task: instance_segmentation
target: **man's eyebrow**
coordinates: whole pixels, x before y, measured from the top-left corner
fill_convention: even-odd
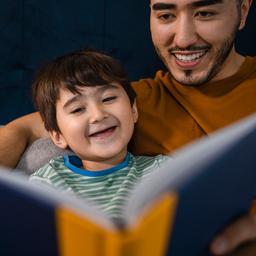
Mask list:
[[[117,85],[113,84],[109,84],[105,85],[97,86],[97,89],[96,94],[99,93],[101,94],[102,93],[106,91],[106,90],[113,89],[117,89],[118,87]],[[73,103],[77,101],[82,97],[87,97],[86,95],[78,94],[76,94],[76,95],[68,100],[67,101],[64,105],[63,107],[64,109],[71,105]],[[90,86],[87,87],[90,88]]]
[[[155,11],[162,10],[167,10],[176,9],[176,5],[174,4],[167,3],[163,3],[159,2],[161,3],[156,3],[152,5],[152,9]]]
[[[170,10],[175,9],[178,7],[174,4],[170,3],[159,2],[152,5],[152,9],[155,11],[162,10]],[[200,0],[192,3],[191,4],[192,7],[201,7],[213,5],[218,4],[222,4],[223,2],[223,0]]]
[[[223,0],[201,0],[199,1],[193,2],[191,5],[194,7],[203,7],[212,5],[221,4],[223,3]]]

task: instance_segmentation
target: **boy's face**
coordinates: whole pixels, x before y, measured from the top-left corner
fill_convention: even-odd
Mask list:
[[[56,104],[56,116],[58,125],[61,133],[56,132],[52,132],[51,136],[55,144],[62,148],[70,147],[82,160],[85,168],[91,170],[98,170],[108,168],[119,163],[123,160],[127,152],[127,145],[133,133],[134,125],[138,117],[136,105],[135,102],[132,107],[128,96],[121,85],[114,83],[110,85],[91,87],[83,87],[79,88],[80,94],[74,94],[67,90],[60,90],[60,97]]]

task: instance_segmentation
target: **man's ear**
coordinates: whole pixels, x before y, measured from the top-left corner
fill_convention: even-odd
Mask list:
[[[138,111],[136,101],[135,99],[132,106],[132,110],[134,123],[136,123],[138,119]]]
[[[68,145],[65,139],[61,133],[56,131],[50,131],[49,133],[52,140],[55,145],[62,149],[66,149],[68,146]]]
[[[245,26],[248,15],[252,2],[252,0],[243,0],[241,4],[241,19],[240,23],[239,30],[242,30],[244,27]]]

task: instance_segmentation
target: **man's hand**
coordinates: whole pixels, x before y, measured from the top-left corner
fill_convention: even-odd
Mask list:
[[[235,222],[225,229],[224,232],[219,235],[213,242],[210,247],[211,252],[215,255],[220,255],[228,253],[235,249],[240,245],[246,242],[248,242],[256,239],[256,215],[252,213],[250,213],[240,218]],[[256,251],[255,254],[256,256]]]

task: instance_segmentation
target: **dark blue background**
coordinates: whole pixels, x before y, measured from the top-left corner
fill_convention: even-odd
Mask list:
[[[149,26],[149,0],[95,0],[91,1],[81,0],[64,0],[60,1],[52,0],[0,0],[0,7],[0,121],[1,125],[17,117],[33,111],[33,107],[30,98],[30,89],[31,79],[35,70],[43,63],[52,58],[67,52],[91,46],[106,51],[121,60],[128,72],[131,80],[153,76],[155,71],[163,67],[155,53],[151,41]],[[254,2],[246,29],[240,33],[237,44],[239,52],[248,55],[256,55],[255,47],[256,43],[255,18],[256,10]]]

